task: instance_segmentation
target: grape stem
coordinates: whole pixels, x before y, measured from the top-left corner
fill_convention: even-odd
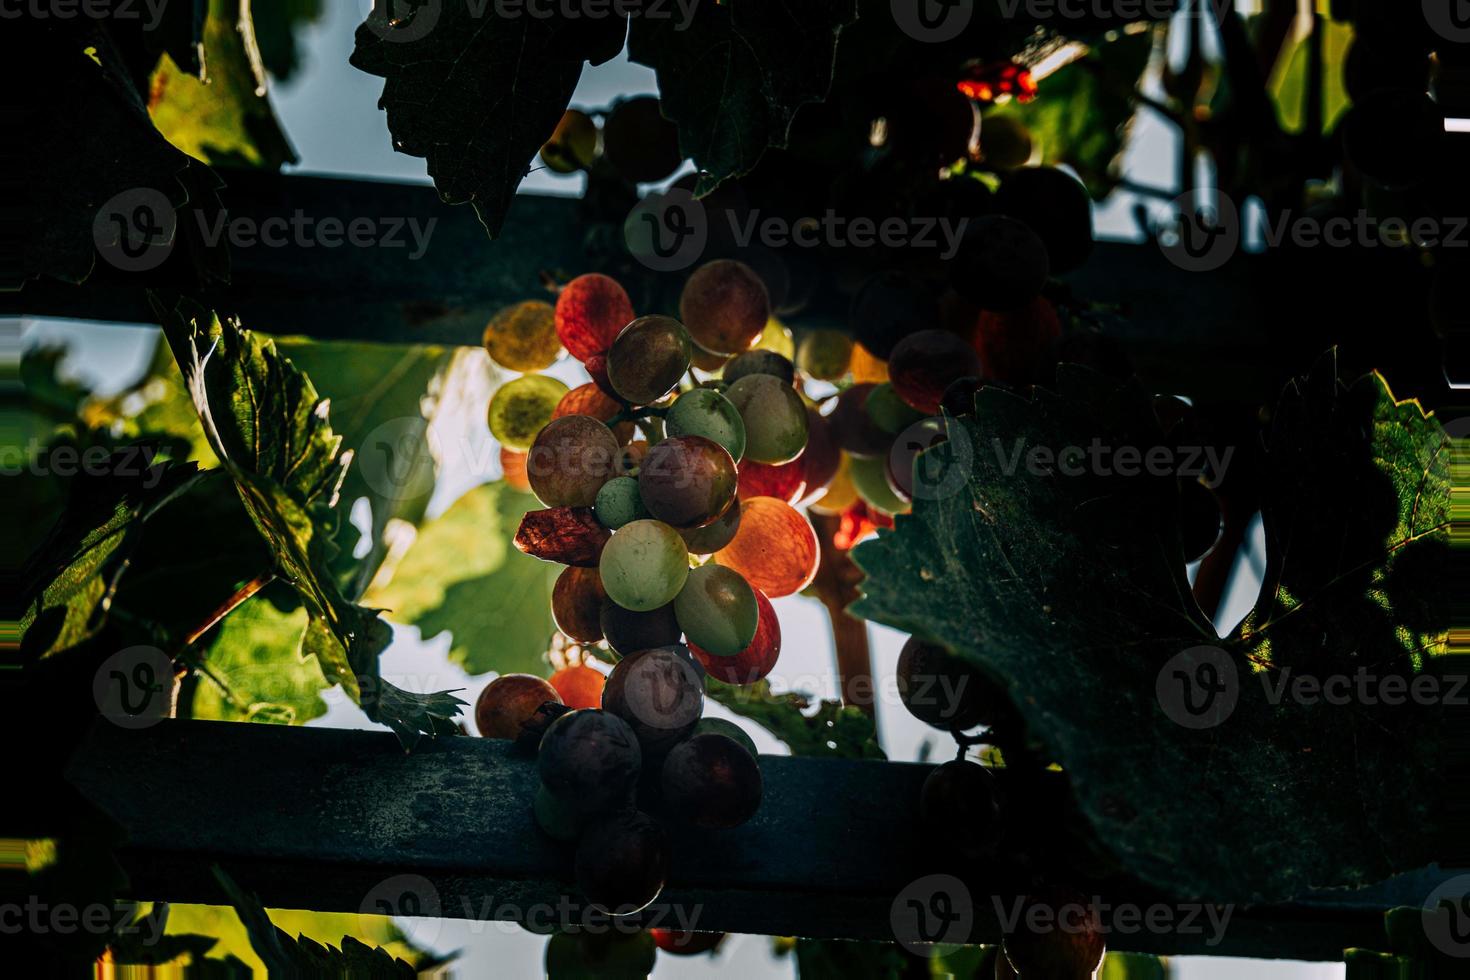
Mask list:
[[[227,615],[276,579],[273,571],[256,577],[242,586],[211,613],[198,625],[188,633],[184,641],[184,648],[192,646]]]
[[[820,549],[820,563],[812,588],[827,610],[833,631],[835,659],[844,704],[858,708],[870,717],[874,717],[874,683],[869,639],[865,622],[849,614],[846,607],[857,598],[863,576],[846,551],[836,547],[834,538],[841,525],[841,516],[808,513],[817,535]]]
[[[670,410],[665,407],[650,407],[638,408],[626,408],[609,419],[606,424],[610,427],[627,422],[641,423],[652,418],[665,418]]]

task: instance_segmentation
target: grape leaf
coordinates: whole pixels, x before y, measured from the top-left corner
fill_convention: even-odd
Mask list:
[[[302,724],[325,713],[328,708],[320,695],[327,685],[321,671],[301,655],[302,639],[310,618],[302,606],[283,612],[261,595],[246,601],[223,620],[202,658],[209,674],[197,685],[191,714],[192,718],[294,724]]]
[[[445,453],[462,449],[457,440],[470,415],[482,427],[487,386],[487,358],[482,350],[389,344],[323,342],[277,337],[277,347],[311,378],[320,395],[331,400],[333,426],[355,458],[339,493],[336,574],[349,597],[361,597],[389,552],[389,522],[403,521],[416,526],[423,522]],[[360,557],[354,554],[356,529],[347,519],[353,504],[364,497],[372,510],[367,549]]]
[[[697,4],[689,18],[636,17],[631,23],[628,45],[630,58],[655,70],[664,114],[679,126],[681,150],[701,171],[697,192],[703,195],[727,179],[751,172],[769,147],[785,147],[792,120],[801,105],[823,101],[832,82],[839,31],[858,18],[857,0],[730,0],[721,4]]]
[[[586,59],[599,64],[621,51],[626,24],[622,16],[582,17],[560,13],[544,16],[504,9],[496,3],[378,3],[357,31],[351,62],[358,69],[386,79],[379,106],[386,111],[395,150],[428,159],[428,171],[444,201],[455,204],[472,203],[491,237],[498,233],[516,190],[537,151],[551,135],[569,103]],[[388,11],[397,8],[398,16],[389,18]]]
[[[1039,80],[1036,99],[1028,103],[1012,102],[986,112],[986,116],[1007,114],[1023,122],[1030,131],[1043,163],[1064,164],[1075,170],[1095,200],[1104,197],[1117,183],[1116,165],[1135,112],[1133,93],[1153,51],[1152,32],[1133,32],[1095,43],[1083,56]]]
[[[857,707],[845,707],[834,700],[822,700],[815,712],[811,712],[811,699],[799,693],[774,694],[765,680],[742,686],[729,685],[712,678],[706,678],[707,694],[737,714],[755,721],[789,746],[793,755],[844,758],[886,758],[876,741],[874,722]]]
[[[548,675],[545,653],[555,627],[550,614],[551,589],[560,570],[555,565],[521,554],[510,542],[523,512],[538,505],[534,498],[497,482],[476,487],[456,501],[446,512],[425,525],[385,585],[373,587],[364,600],[385,609],[393,621],[417,626],[426,640],[448,629],[454,635],[449,656],[472,675],[490,672]]]
[[[29,130],[25,152],[19,156],[16,178],[32,199],[47,202],[47,207],[24,210],[21,239],[25,244],[16,282],[0,281],[0,287],[17,288],[24,279],[46,276],[79,284],[91,275],[98,257],[94,225],[103,209],[125,192],[157,191],[180,212],[172,251],[175,263],[201,283],[228,278],[228,255],[225,249],[205,247],[193,212],[212,214],[220,210],[218,177],[165,140],[149,120],[144,97],[110,35],[91,19],[75,22],[21,20],[9,26],[26,34],[13,39],[26,48],[33,69],[26,90],[46,95],[20,107],[18,117]]]
[[[199,78],[171,59],[161,59],[151,78],[148,112],[160,132],[175,146],[205,163],[278,169],[284,164],[298,160],[275,114],[268,97],[265,71],[255,42],[251,5],[247,0],[211,0],[203,36],[207,68]]]
[[[950,497],[917,500],[912,514],[853,553],[868,577],[855,612],[953,648],[999,683],[1063,769],[1096,835],[1136,875],[1166,890],[1224,901],[1284,900],[1310,887],[1359,886],[1427,862],[1430,805],[1437,797],[1435,712],[1357,702],[1347,708],[1268,694],[1288,667],[1297,675],[1354,674],[1361,665],[1385,675],[1408,675],[1444,642],[1449,601],[1432,580],[1447,549],[1449,486],[1443,429],[1415,403],[1398,403],[1377,374],[1344,384],[1330,355],[1283,396],[1268,454],[1273,473],[1264,509],[1269,551],[1267,585],[1257,609],[1229,638],[1219,639],[1192,599],[1185,577],[1173,476],[1122,477],[1103,466],[1079,466],[1077,476],[1049,475],[1014,454],[1041,448],[1165,446],[1143,390],[1070,367],[1060,373],[1058,394],[1039,390],[1032,401],[987,387],[976,396],[977,417],[951,421],[951,440],[918,459],[936,475],[970,457],[968,481]],[[1234,711],[1221,724],[1196,730],[1171,722],[1157,692],[1161,674],[1177,654],[1201,645],[1216,646],[1236,671]]]
[[[388,725],[409,748],[421,733],[434,734],[449,728],[456,700],[447,694],[415,695],[399,690],[378,677],[378,655],[391,639],[391,628],[375,612],[345,599],[328,570],[332,556],[330,520],[352,454],[339,452],[341,439],[331,430],[327,403],[319,398],[309,379],[277,351],[274,344],[183,299],[168,307],[158,306],[165,333],[181,368],[212,449],[232,479],[250,517],[275,556],[278,574],[296,588],[311,617],[301,645],[305,654],[316,657],[328,681],[341,684],[373,720]]]
[[[201,478],[194,464],[148,464],[135,448],[109,455],[97,475],[72,478],[67,506],[44,545],[29,561],[25,580],[36,590],[29,598],[21,623],[24,646],[30,656],[42,658],[76,646],[99,632],[106,621],[121,578],[141,540],[146,523],[166,505]]]
[[[323,945],[303,935],[293,938],[274,924],[257,897],[243,889],[219,866],[215,866],[214,874],[247,932],[253,950],[266,967],[269,975],[292,976],[330,976],[360,978],[364,980],[411,980],[418,975],[412,965],[393,956],[380,947],[369,947],[349,935],[342,938],[339,949]]]

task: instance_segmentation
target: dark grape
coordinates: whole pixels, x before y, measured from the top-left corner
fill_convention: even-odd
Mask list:
[[[928,330],[912,334],[895,347],[889,362],[890,373],[893,389],[904,402],[926,415],[938,414],[944,392],[950,384],[962,377],[982,375],[982,368],[979,356],[970,345],[955,335],[943,330]]]
[[[1343,144],[1349,161],[1369,180],[1388,190],[1405,190],[1420,182],[1436,158],[1445,137],[1443,114],[1423,91],[1385,89],[1371,93],[1351,108],[1341,124]]]
[[[639,612],[625,609],[610,600],[603,604],[600,620],[602,631],[610,647],[622,657],[627,657],[640,651],[677,644],[682,635],[675,616],[672,602],[649,611]]]
[[[717,656],[690,642],[691,653],[710,676],[727,684],[742,685],[754,683],[766,677],[776,665],[781,649],[781,632],[779,620],[768,598],[758,588],[754,593],[758,609],[758,621],[754,637],[746,647],[733,656]]]
[[[762,795],[762,778],[758,763],[742,745],[725,735],[708,733],[695,735],[674,747],[663,764],[661,779],[663,798],[674,812],[697,827],[708,829],[732,828],[743,824],[758,810]]]
[[[975,143],[979,116],[972,103],[949,78],[936,76],[918,79],[896,87],[883,86],[880,102],[881,130],[886,138],[884,144],[892,150],[921,164],[946,166],[968,157]]]
[[[542,782],[559,800],[585,814],[596,813],[619,808],[631,800],[641,767],[641,751],[635,734],[624,720],[608,712],[591,708],[568,712],[552,723],[541,738],[538,769]]]
[[[684,956],[698,956],[718,949],[727,936],[723,932],[699,932],[659,929],[652,929],[650,932],[658,949],[673,955]]]
[[[1049,889],[1039,894],[1026,897],[1012,930],[1004,936],[1003,951],[1012,968],[1023,978],[1037,977],[1052,980],[1088,980],[1097,969],[1105,952],[1105,940],[1096,910],[1087,896],[1062,890]]]
[[[965,760],[955,760],[936,767],[925,780],[921,791],[920,804],[921,818],[930,832],[968,858],[977,858],[992,850],[999,812],[994,779],[985,767]]]
[[[946,390],[941,402],[942,407],[945,412],[955,417],[976,415],[975,396],[983,385],[980,377],[968,376],[955,380]]]
[[[595,503],[599,490],[613,475],[620,447],[612,431],[603,423],[590,417],[577,415],[553,419],[537,435],[528,455],[527,472],[531,488],[541,502],[549,507],[590,507]]]
[[[571,639],[581,643],[596,643],[604,637],[599,621],[602,606],[606,599],[597,568],[566,567],[559,575],[552,591],[552,614],[558,628]]]
[[[548,941],[545,959],[545,975],[548,980],[644,980],[653,972],[658,950],[651,936],[640,931],[629,933],[616,931],[596,932],[580,930],[574,932],[556,932]],[[531,931],[537,931],[528,923],[524,926]]]
[[[603,709],[623,719],[634,732],[644,756],[650,759],[660,757],[692,733],[702,713],[704,700],[702,680],[687,650],[676,645],[642,650],[625,658],[613,669],[603,693]]]
[[[688,333],[678,321],[666,316],[646,316],[633,321],[620,333],[607,353],[607,370],[609,383],[625,401],[635,405],[645,405],[658,401],[671,392],[690,367],[692,348]]]
[[[693,366],[701,371],[712,374],[720,372],[730,360],[730,355],[712,352],[705,350],[696,343],[691,345],[691,362]]]
[[[738,495],[723,514],[713,522],[700,528],[680,530],[679,532],[691,554],[698,555],[712,554],[727,546],[737,533],[740,524],[742,509]]]
[[[669,844],[667,834],[659,824],[643,813],[627,811],[594,823],[584,832],[575,855],[575,872],[579,889],[592,905],[614,915],[632,914],[650,905],[662,890],[669,867]]]
[[[796,459],[805,448],[808,436],[808,422],[805,404],[792,386],[771,375],[753,374],[741,378],[727,389],[726,396],[738,411],[744,423],[746,436],[745,457],[755,462],[777,464]]]
[[[643,503],[655,518],[676,528],[685,529],[702,527],[715,521],[735,499],[738,482],[736,466],[728,450],[708,438],[693,435],[668,438],[653,447],[641,467],[638,479]]]
[[[942,647],[911,637],[901,650],[896,672],[899,695],[905,706],[915,718],[935,728],[962,731],[984,724],[993,724],[1000,709],[999,701],[991,686],[977,670]]]
[[[603,145],[605,158],[624,178],[634,183],[650,183],[664,180],[677,169],[683,160],[676,126],[663,117],[657,97],[643,96],[620,102],[613,109],[603,126]]]
[[[940,312],[931,287],[901,273],[888,272],[868,281],[855,296],[850,317],[850,324],[854,338],[877,359],[886,361],[895,345],[904,337],[916,331],[936,327],[940,321]]]
[[[989,215],[977,219],[970,224],[951,265],[950,282],[957,293],[984,309],[1003,311],[1019,308],[1041,293],[1051,273],[1051,263],[1044,241],[1025,223],[1007,215]]]
[[[886,454],[893,438],[877,425],[866,409],[866,402],[877,385],[870,383],[854,384],[838,396],[834,409],[827,417],[830,431],[838,446],[852,456],[864,458],[880,457]]]
[[[1186,562],[1193,562],[1201,559],[1212,550],[1219,539],[1222,531],[1222,521],[1220,505],[1215,493],[1199,479],[1186,479],[1179,480],[1180,497],[1181,535]]]
[[[1031,158],[1033,150],[1033,140],[1031,132],[1023,122],[1013,116],[983,114],[980,135],[980,149],[983,161],[988,167],[998,170],[1008,170],[1023,166]]]
[[[735,354],[749,349],[761,335],[770,317],[770,303],[765,285],[756,273],[742,262],[721,259],[705,264],[694,272],[685,285],[680,300],[680,317],[695,342],[709,352]]]
[[[774,351],[759,349],[743,352],[730,360],[724,367],[721,377],[728,383],[733,383],[748,375],[757,374],[771,375],[780,378],[785,384],[794,384],[795,368],[789,359]]]
[[[1092,203],[1086,189],[1075,177],[1055,167],[1037,166],[1017,169],[1006,176],[996,197],[996,209],[1025,223],[1044,242],[1052,273],[1065,273],[1080,267],[1090,254],[1093,246]]]
[[[759,615],[755,592],[742,576],[732,569],[713,564],[708,564],[692,570],[674,605],[679,623],[689,643],[718,656],[736,656],[754,639]]]
[[[622,286],[608,276],[592,273],[577,277],[563,287],[558,297],[555,309],[556,331],[563,345],[572,356],[584,362],[594,355],[605,353],[619,334],[635,317],[631,301]]]
[[[492,681],[482,690],[476,701],[475,708],[476,727],[482,737],[513,739],[519,736],[522,724],[533,716],[542,704],[549,701],[560,703],[561,699],[553,687],[545,679],[527,674],[503,674]]]
[[[759,759],[759,751],[753,738],[740,726],[726,719],[713,717],[706,717],[701,719],[695,730],[696,734],[710,733],[723,735],[734,740],[748,751],[753,758]]]

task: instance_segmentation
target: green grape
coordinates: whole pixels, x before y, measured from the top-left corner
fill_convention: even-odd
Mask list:
[[[848,471],[851,481],[864,501],[883,512],[893,514],[907,510],[907,505],[896,494],[888,481],[886,460],[882,458],[869,458],[851,457]]]
[[[718,392],[709,388],[696,388],[679,395],[665,418],[665,429],[667,436],[696,435],[705,437],[724,447],[730,454],[733,460],[738,463],[744,455],[746,439],[744,423],[738,411],[730,401]]]
[[[826,381],[836,381],[846,374],[852,359],[854,345],[851,337],[838,331],[829,329],[814,329],[806,332],[802,337],[797,350],[797,367],[810,378]]]
[[[647,612],[669,603],[679,594],[689,575],[687,548],[677,531],[665,523],[653,520],[637,520],[619,529],[605,545],[600,560],[599,567],[604,589],[611,600],[622,608],[636,612]]]
[[[769,350],[757,349],[740,354],[729,361],[721,374],[724,381],[731,384],[743,377],[754,374],[766,374],[776,376],[788,384],[794,383],[794,365],[786,356]]]
[[[738,572],[720,565],[708,564],[692,570],[674,603],[676,618],[688,641],[709,653],[719,656],[734,656],[746,648],[754,638],[760,616],[754,590]]]
[[[580,110],[567,109],[551,137],[540,151],[540,157],[549,169],[558,174],[569,174],[590,166],[595,159],[599,136],[597,124],[590,116]]]
[[[608,481],[597,494],[594,510],[599,522],[610,529],[617,530],[634,521],[649,518],[648,512],[642,503],[637,478],[622,476]]]
[[[488,412],[488,421],[491,434],[505,447],[516,451],[525,452],[530,449],[538,434],[552,419],[557,406],[569,389],[562,381],[544,375],[528,374],[508,382],[499,388],[491,400]]]
[[[740,378],[726,391],[726,396],[739,412],[745,425],[746,437],[745,458],[759,463],[780,464],[799,457],[808,442],[808,422],[805,405],[793,387],[774,376],[766,374],[753,374]]]
[[[721,718],[707,717],[701,719],[697,725],[694,734],[721,734],[732,739],[746,748],[753,757],[758,757],[759,753],[755,741],[745,730],[738,725],[728,720]]]
[[[585,507],[593,505],[602,486],[614,475],[620,447],[615,435],[603,422],[586,415],[569,415],[549,421],[537,435],[527,457],[526,472],[532,491],[546,507]]]
[[[865,403],[866,413],[881,430],[892,435],[897,434],[926,417],[923,413],[911,407],[899,397],[890,381],[877,384],[869,393]]]
[[[666,316],[646,316],[633,321],[622,330],[608,351],[606,367],[609,385],[626,401],[636,405],[646,405],[658,401],[673,390],[691,365],[692,343],[688,333],[678,321]]]

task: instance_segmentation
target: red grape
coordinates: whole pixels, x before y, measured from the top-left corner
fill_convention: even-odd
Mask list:
[[[632,914],[651,904],[662,890],[668,872],[670,849],[667,834],[659,824],[644,814],[634,811],[628,811],[591,824],[578,844],[575,857],[575,872],[579,888],[592,905],[614,915]]]
[[[606,600],[598,569],[566,567],[558,577],[552,592],[552,613],[557,626],[566,636],[580,643],[596,643],[604,637],[600,622],[601,607]]]
[[[538,769],[542,784],[562,802],[585,814],[617,809],[630,803],[641,766],[641,751],[634,733],[621,718],[599,709],[582,709],[565,713],[548,726],[540,742]]]
[[[692,733],[702,713],[704,700],[702,680],[683,647],[668,646],[642,650],[620,661],[609,676],[602,700],[603,709],[623,719],[635,733],[645,758],[661,757]]]
[[[604,423],[585,415],[573,415],[551,420],[537,435],[528,456],[527,472],[533,492],[548,507],[585,507],[593,505],[602,486],[614,476],[614,467],[620,448],[617,439]]]
[[[892,442],[892,436],[881,429],[867,412],[866,402],[876,385],[872,383],[854,384],[839,395],[832,413],[825,418],[830,434],[840,448],[855,457],[864,458],[880,457],[886,454]]]
[[[554,672],[549,682],[558,693],[563,703],[572,708],[584,709],[600,707],[606,678],[600,671],[584,664],[574,664],[562,668]]]
[[[591,356],[606,353],[619,333],[636,318],[631,301],[622,286],[607,276],[595,272],[575,278],[560,291],[555,309],[556,331],[563,345],[573,357],[585,362]]]
[[[651,449],[640,470],[639,487],[645,505],[654,518],[679,529],[702,527],[715,521],[735,499],[738,477],[734,461],[727,450],[711,440],[700,436],[678,436],[661,441]]]
[[[992,687],[976,669],[944,648],[911,637],[902,648],[896,671],[897,686],[901,701],[915,718],[935,728],[962,731],[984,724],[992,724],[999,711],[998,698]]]
[[[742,499],[761,496],[774,497],[793,504],[800,499],[806,486],[804,455],[787,463],[772,465],[747,460],[739,464],[738,496]]]
[[[492,681],[482,690],[475,703],[475,718],[478,731],[482,737],[513,739],[520,735],[522,724],[536,714],[541,705],[549,701],[560,703],[561,699],[555,689],[543,678],[527,674],[503,674]]]
[[[762,795],[762,778],[758,763],[743,745],[724,735],[706,733],[693,736],[674,747],[664,762],[660,781],[664,799],[673,811],[697,827],[708,829],[732,828],[744,823],[758,810]]]
[[[810,583],[818,570],[819,554],[815,531],[805,517],[785,502],[771,497],[756,497],[744,501],[740,526],[730,544],[716,554],[716,561],[741,573],[752,586],[773,599],[800,592]]]
[[[982,312],[976,320],[971,341],[980,358],[986,378],[1012,385],[1036,384],[1049,379],[1053,363],[1054,346],[1061,333],[1061,324],[1054,305],[1044,297],[1036,297],[1029,304],[1010,312]]]
[[[761,335],[770,316],[769,298],[765,285],[756,273],[740,261],[721,259],[703,265],[693,273],[684,288],[680,301],[680,318],[697,344],[711,352],[733,354],[748,350]]]
[[[894,389],[903,400],[916,409],[930,415],[938,414],[943,394],[950,384],[962,377],[982,375],[980,357],[964,340],[944,330],[927,330],[908,336],[895,347],[889,362],[890,375]]]

